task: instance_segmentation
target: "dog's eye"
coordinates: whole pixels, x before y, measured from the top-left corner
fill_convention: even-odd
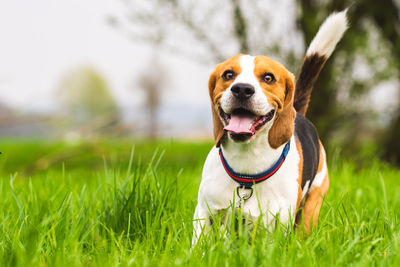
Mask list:
[[[234,79],[236,74],[235,73],[235,72],[231,70],[227,70],[223,73],[222,78],[226,81],[228,81]]]
[[[273,74],[271,73],[266,73],[262,75],[262,80],[268,84],[273,84],[271,83],[275,82],[275,78]]]

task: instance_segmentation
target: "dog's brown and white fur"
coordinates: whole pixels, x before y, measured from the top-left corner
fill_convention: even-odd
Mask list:
[[[323,24],[309,47],[296,82],[293,75],[276,61],[264,56],[237,55],[218,65],[210,76],[209,87],[213,116],[215,143],[208,156],[205,163],[198,195],[198,202],[194,216],[194,227],[193,244],[195,244],[202,233],[207,232],[211,224],[211,214],[230,208],[239,183],[230,178],[223,167],[218,151],[221,147],[226,159],[235,172],[247,174],[257,174],[269,168],[278,160],[286,143],[290,140],[291,146],[284,162],[277,172],[270,178],[253,186],[254,194],[241,205],[242,212],[252,218],[261,216],[266,227],[273,228],[277,215],[281,223],[304,223],[304,229],[306,233],[317,224],[319,212],[324,196],[327,192],[329,183],[325,151],[311,124],[304,118],[313,86],[324,64],[341,38],[347,27],[346,11],[330,15]],[[229,130],[229,122],[237,110],[244,110],[254,116],[251,133],[242,133]],[[308,132],[315,134],[314,149],[309,150],[313,143],[308,144],[306,140],[311,140]],[[316,155],[313,159],[303,158],[309,156],[311,150]],[[232,91],[239,86],[244,92]],[[307,170],[314,164],[314,173]],[[311,172],[313,177],[303,177]],[[272,118],[265,116],[273,114]],[[247,91],[247,87],[252,89]]]

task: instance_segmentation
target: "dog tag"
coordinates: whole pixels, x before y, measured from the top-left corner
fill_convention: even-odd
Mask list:
[[[244,200],[240,198],[238,198],[235,204],[235,208],[241,208],[242,206],[243,203],[244,205]]]

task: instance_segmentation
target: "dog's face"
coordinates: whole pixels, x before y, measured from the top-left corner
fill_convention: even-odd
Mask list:
[[[271,147],[276,148],[288,141],[293,133],[295,111],[293,107],[294,85],[294,76],[279,63],[265,56],[252,56],[239,54],[218,65],[210,77],[209,84],[209,91],[212,105],[215,141],[218,147],[221,139],[226,132],[231,140],[235,142],[250,142],[260,132],[265,128],[269,129],[268,139]]]

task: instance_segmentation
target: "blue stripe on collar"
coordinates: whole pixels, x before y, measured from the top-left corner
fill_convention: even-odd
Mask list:
[[[224,168],[227,173],[233,180],[237,182],[242,186],[246,188],[251,188],[253,184],[256,184],[260,182],[264,181],[269,178],[275,173],[277,172],[285,160],[290,148],[290,140],[285,146],[283,150],[281,155],[277,161],[272,167],[265,171],[254,175],[246,174],[241,174],[236,172],[230,167],[222,153],[222,149],[220,147],[219,152],[220,158],[222,162]]]

